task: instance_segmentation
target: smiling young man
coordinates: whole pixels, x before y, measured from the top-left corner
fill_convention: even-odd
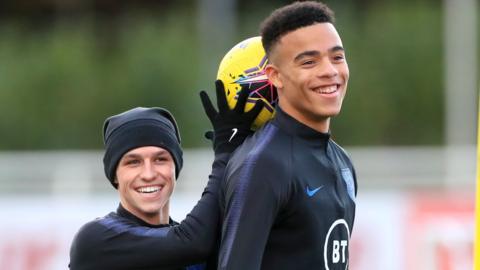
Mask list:
[[[143,222],[153,227],[158,225],[173,224],[173,221],[169,219],[169,201],[175,187],[176,179],[183,165],[182,153],[177,125],[173,117],[167,110],[160,108],[136,108],[107,119],[104,126],[104,137],[106,148],[104,159],[105,172],[112,185],[118,189],[120,200],[119,212],[132,214]]]
[[[115,182],[118,186],[121,201],[121,205],[131,213],[150,224],[169,224],[169,199],[172,194],[175,187],[175,165],[171,154],[166,149],[156,146],[145,146],[131,150],[124,155],[119,162]]]
[[[119,162],[115,182],[118,186],[118,190],[120,194],[121,205],[127,211],[146,222],[153,225],[168,224],[172,223],[169,219],[169,200],[175,188],[175,165],[171,154],[166,149],[155,146],[147,146],[134,149],[126,153]]]
[[[345,151],[330,138],[330,119],[340,113],[349,77],[349,71],[342,42],[334,26],[333,12],[324,4],[312,1],[294,3],[276,10],[263,22],[261,30],[263,45],[270,61],[265,71],[269,79],[277,89],[279,101],[274,118],[239,147],[228,163],[222,188],[221,201],[223,220],[221,245],[218,265],[219,269],[237,270],[278,269],[348,269],[350,237],[354,222],[357,185],[353,165]]]
[[[169,218],[169,201],[175,187],[175,167],[172,156],[166,149],[156,146],[143,146],[127,152],[118,163],[117,172],[115,183],[118,187],[118,191],[120,195],[120,207],[147,223],[152,225],[171,224],[172,222]]]
[[[180,144],[180,137],[175,119],[168,111],[162,108],[144,108],[138,107],[107,118],[103,128],[105,151],[103,160],[105,173],[112,186],[118,190],[120,202],[116,212],[112,212],[103,218],[97,219],[83,226],[72,243],[70,269],[145,269],[141,262],[136,262],[143,260],[149,265],[149,260],[145,260],[143,256],[155,257],[156,247],[149,247],[154,241],[153,236],[160,233],[161,228],[167,229],[178,224],[171,219],[169,213],[170,209],[169,204],[170,198],[175,188],[176,179],[180,172],[183,164],[182,150]],[[163,269],[185,269],[178,266],[177,262]],[[188,253],[186,261],[188,263]]]
[[[240,93],[236,107],[231,110],[228,106],[222,82],[216,81],[218,113],[214,108],[205,92],[200,93],[205,111],[213,126],[213,143],[215,156],[209,182],[196,206],[179,225],[169,218],[169,202],[183,164],[180,136],[175,120],[169,112],[162,108],[136,108],[107,118],[103,128],[105,151],[103,160],[105,173],[109,181],[118,191],[120,203],[116,211],[85,224],[76,235],[71,245],[69,269],[76,270],[116,269],[140,270],[155,269],[204,269],[204,263],[210,258],[214,264],[207,264],[208,269],[216,269],[216,257],[212,256],[217,252],[219,224],[218,190],[229,155],[252,133],[250,127],[264,104],[258,103],[249,112],[244,112],[248,92],[244,91]],[[236,135],[231,137],[232,129],[237,130]]]

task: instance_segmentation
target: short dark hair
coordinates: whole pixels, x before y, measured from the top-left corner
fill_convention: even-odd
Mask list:
[[[274,44],[284,35],[299,28],[312,25],[318,23],[334,23],[335,20],[333,11],[326,5],[320,2],[314,1],[306,1],[300,2],[298,1],[277,9],[272,12],[269,17],[266,18],[261,25],[260,30],[262,40],[262,44],[268,57]]]

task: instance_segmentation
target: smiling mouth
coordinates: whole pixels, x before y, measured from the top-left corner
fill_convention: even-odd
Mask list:
[[[336,92],[337,91],[338,91],[339,86],[338,84],[334,84],[334,85],[325,86],[321,87],[317,87],[312,90],[315,92],[321,94],[331,94]]]
[[[160,186],[150,186],[148,187],[141,187],[136,189],[137,192],[142,193],[154,193],[159,191],[163,188]]]

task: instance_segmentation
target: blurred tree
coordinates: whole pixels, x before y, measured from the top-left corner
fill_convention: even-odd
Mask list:
[[[441,6],[420,2],[412,5],[392,4],[377,5],[368,10],[369,16],[365,17],[366,21],[359,24],[352,20],[353,16],[349,16],[354,10],[343,9],[337,25],[343,37],[351,73],[349,92],[345,101],[344,110],[338,119],[333,122],[334,134],[343,142],[349,144],[383,144],[394,145],[425,144],[435,145],[443,143],[443,103]]]
[[[198,100],[198,91],[203,88],[213,95],[212,78],[201,74],[215,74],[218,67],[201,65],[200,38],[196,32],[198,25],[195,1],[71,1],[16,1],[9,0],[0,2],[0,131],[2,138],[0,149],[36,149],[101,148],[101,125],[106,116],[137,106],[163,106],[172,111],[178,120],[186,147],[207,146],[201,135],[209,126]],[[357,145],[388,144],[392,145],[439,144],[443,143],[443,105],[441,5],[431,0],[405,1],[359,1],[347,0],[343,1],[326,1],[336,12],[338,29],[343,39],[351,72],[349,90],[342,113],[332,124],[333,135],[344,144]],[[290,1],[264,1],[260,4],[251,0],[237,1],[236,29],[231,43],[209,56],[215,64],[236,42],[258,34],[258,24],[275,8]]]

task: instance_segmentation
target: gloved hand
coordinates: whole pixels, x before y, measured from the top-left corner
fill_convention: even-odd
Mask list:
[[[253,108],[249,112],[244,112],[246,103],[249,95],[248,90],[244,90],[240,91],[237,102],[234,108],[230,109],[228,105],[223,83],[221,80],[216,80],[215,82],[217,99],[218,113],[215,109],[210,99],[205,91],[201,91],[200,94],[201,101],[205,111],[213,127],[214,131],[210,131],[205,134],[205,137],[213,141],[213,146],[215,154],[222,153],[232,153],[252,132],[251,127],[255,119],[263,108],[264,104],[261,100],[258,100]]]

